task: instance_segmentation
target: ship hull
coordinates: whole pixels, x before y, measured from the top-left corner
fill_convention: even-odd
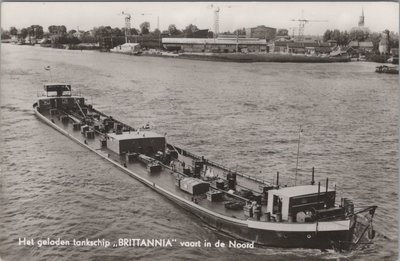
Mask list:
[[[239,240],[253,242],[258,245],[289,248],[305,248],[328,249],[333,248],[341,242],[349,241],[351,234],[350,220],[345,220],[325,222],[305,223],[291,223],[269,222],[263,222],[251,220],[244,220],[222,215],[205,208],[189,200],[183,198],[146,179],[101,153],[89,146],[66,131],[39,112],[34,104],[34,111],[36,116],[45,123],[62,134],[68,137],[80,145],[90,150],[140,182],[159,193],[196,216],[205,223],[219,232],[233,238],[232,240]]]

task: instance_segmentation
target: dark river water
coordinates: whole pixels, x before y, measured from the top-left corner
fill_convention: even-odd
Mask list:
[[[377,74],[373,63],[319,64],[296,64],[260,63],[248,64],[196,61],[168,58],[129,56],[105,53],[61,50],[2,44],[1,49],[1,85],[0,92],[1,118],[0,145],[1,165],[0,188],[0,257],[4,260],[286,260],[383,260],[397,260],[398,222],[398,113],[399,109],[398,76]],[[72,240],[99,239],[115,241],[121,238],[167,239],[172,238],[181,241],[194,241],[227,242],[227,238],[212,230],[189,213],[122,172],[93,153],[75,143],[38,120],[33,113],[32,106],[44,81],[69,81],[74,89],[93,102],[95,107],[133,126],[141,126],[149,122],[158,133],[166,133],[169,142],[248,174],[272,181],[279,170],[281,183],[291,185],[294,181],[299,125],[303,128],[300,146],[298,184],[310,183],[311,168],[315,167],[317,181],[323,182],[327,178],[337,185],[338,197],[349,197],[359,206],[378,205],[374,226],[378,233],[374,244],[363,250],[348,253],[322,252],[318,250],[267,248],[244,249],[167,247],[147,248],[124,247],[112,248],[96,247],[19,245],[19,238]],[[43,69],[51,65],[51,74]]]

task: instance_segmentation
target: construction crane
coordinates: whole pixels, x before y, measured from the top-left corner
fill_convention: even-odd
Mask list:
[[[307,23],[314,22],[328,22],[328,20],[313,20],[305,19],[304,16],[304,12],[302,9],[302,18],[298,19],[291,19],[291,21],[295,21],[299,22],[298,31],[298,41],[303,41],[304,39],[304,34],[305,26]]]
[[[220,7],[212,4],[208,7],[211,8],[212,8],[214,13],[214,32],[213,34],[214,38],[217,38],[219,34],[219,19]],[[227,6],[226,8],[231,8],[231,6]]]
[[[121,14],[125,16],[125,43],[128,43],[128,38],[131,34],[131,17],[134,15],[143,15],[141,16],[150,15],[152,14],[147,13],[130,14],[130,13],[124,11],[123,10]]]
[[[291,34],[293,40],[294,38],[295,33],[298,28],[299,27],[291,27],[287,29],[291,30]]]
[[[128,43],[128,36],[132,35],[131,34],[131,14],[127,13],[123,11],[122,10],[122,15],[126,16],[125,17],[125,43]]]
[[[217,37],[219,33],[219,15],[220,9],[219,7],[212,4],[209,6],[208,7],[212,9],[213,9],[214,15],[214,24],[213,22],[214,30],[213,37],[216,38],[217,38]]]

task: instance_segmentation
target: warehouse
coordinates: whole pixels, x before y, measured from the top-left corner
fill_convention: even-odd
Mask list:
[[[255,27],[251,28],[247,28],[245,29],[246,35],[246,37],[251,38],[264,39],[268,41],[270,41],[275,38],[277,31],[277,29],[275,28],[267,27],[263,25],[262,25]]]
[[[266,52],[267,48],[266,39],[246,38],[218,38],[214,39],[210,38],[163,38],[162,40],[163,46],[166,50],[171,51],[196,52],[195,53],[201,52],[210,53],[222,53],[245,52]]]

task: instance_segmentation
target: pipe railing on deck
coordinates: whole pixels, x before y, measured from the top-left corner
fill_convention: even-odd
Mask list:
[[[232,171],[232,170],[227,168],[220,164],[207,159],[206,158],[206,163],[210,165],[221,169],[228,172],[236,174],[236,175],[241,176],[254,181],[265,184],[271,186],[272,186],[272,184],[264,180],[256,178],[252,176],[237,172],[238,171]],[[177,150],[180,150],[182,155],[191,157],[198,160],[202,160],[203,158],[178,147],[169,144],[166,145],[169,146]]]
[[[242,200],[246,202],[250,202],[252,201],[248,199],[235,194],[228,193],[227,191],[219,189],[215,187],[210,184],[210,187],[215,190],[217,190],[223,192],[223,193],[238,199]],[[176,170],[173,170],[171,167],[160,162],[158,163],[165,168],[166,168],[172,171],[172,172],[185,177],[189,177],[189,176],[183,173]]]

